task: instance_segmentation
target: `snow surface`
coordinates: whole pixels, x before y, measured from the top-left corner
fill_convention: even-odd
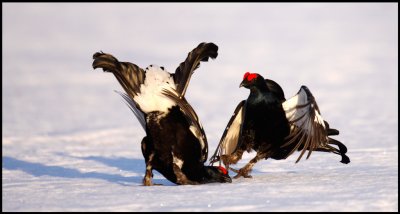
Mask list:
[[[2,3],[3,44],[2,55],[2,211],[398,211],[398,3],[313,4],[241,3],[228,4],[198,3],[187,4],[169,3],[92,4],[74,3]],[[245,71],[256,72],[279,83],[283,88],[287,98],[293,96],[305,84],[316,98],[323,117],[341,132],[336,138],[347,146],[351,164],[343,165],[338,155],[314,152],[308,160],[294,164],[298,153],[283,161],[269,160],[255,164],[251,179],[237,178],[230,184],[211,184],[195,186],[177,186],[155,172],[154,181],[164,186],[145,187],[141,184],[145,169],[139,143],[145,134],[137,120],[115,90],[123,90],[112,74],[92,69],[92,54],[100,50],[112,54],[122,61],[131,61],[144,68],[151,64],[157,64],[172,72],[186,57],[188,52],[204,41],[219,45],[219,57],[202,64],[192,77],[186,96],[200,118],[206,132],[209,143],[209,158],[214,151],[226,125],[237,104],[248,96],[248,90],[238,87]],[[246,155],[236,167],[242,166],[254,156],[254,152]]]

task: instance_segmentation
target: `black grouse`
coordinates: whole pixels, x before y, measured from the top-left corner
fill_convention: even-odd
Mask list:
[[[181,63],[173,75],[157,65],[151,65],[144,70],[131,62],[119,62],[116,58],[109,54],[98,52],[93,55],[93,69],[102,68],[104,72],[112,72],[127,94],[118,92],[125,100],[129,107],[138,119],[146,134],[141,143],[141,147],[146,165],[146,169],[143,184],[147,186],[152,185],[153,170],[157,170],[170,181],[177,184],[199,184],[215,182],[232,182],[224,167],[204,166],[208,153],[207,139],[198,117],[191,106],[184,97],[191,75],[199,66],[201,61],[206,61],[210,58],[215,59],[218,54],[218,46],[212,43],[201,43],[189,53],[185,61]]]
[[[312,151],[316,151],[331,152],[342,156],[341,162],[346,164],[351,161],[345,154],[347,150],[346,146],[340,142],[328,136],[340,134],[338,130],[330,128],[328,123],[322,118],[317,104],[314,97],[306,86],[302,86],[297,94],[290,99],[286,100],[282,89],[274,80],[264,79],[260,74],[247,72],[244,76],[243,80],[239,86],[250,89],[250,94],[247,100],[241,101],[235,110],[223,134],[219,144],[214,154],[210,160],[211,164],[221,160],[227,169],[231,169],[238,174],[234,178],[242,177],[251,177],[249,174],[252,168],[259,160],[271,158],[276,160],[285,159],[296,151],[302,151],[296,162],[297,163],[305,153],[308,149],[307,160],[310,156]],[[229,167],[230,164],[236,164],[241,158],[244,151],[249,152],[254,149],[258,154],[247,164],[238,170]],[[329,144],[337,145],[339,149],[337,149]]]

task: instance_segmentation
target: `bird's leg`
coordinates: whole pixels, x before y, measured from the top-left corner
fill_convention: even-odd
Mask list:
[[[150,186],[154,185],[152,183],[152,178],[153,176],[151,170],[152,172],[151,165],[146,165],[146,170],[145,177],[143,179],[143,185],[146,186]]]
[[[152,183],[153,172],[152,174],[152,167],[151,163],[153,159],[154,155],[153,152],[151,155],[150,153],[149,159],[146,163],[146,168],[145,177],[143,179],[143,185],[146,186],[150,186],[154,185]]]
[[[257,152],[257,155],[248,163],[243,167],[241,169],[237,170],[237,175],[233,177],[236,178],[242,177],[247,178],[252,178],[252,176],[248,174],[251,172],[252,168],[259,160],[264,159],[267,155],[267,153],[259,152]]]
[[[154,157],[154,152],[148,147],[149,141],[149,139],[146,135],[142,140],[141,145],[142,153],[145,159],[146,166],[146,170],[145,175],[143,179],[143,184],[144,186],[161,185],[152,183],[152,179],[153,175],[152,171],[153,167]]]
[[[235,152],[229,155],[221,155],[221,159],[224,164],[225,165],[227,169],[231,169],[232,171],[237,172],[237,170],[229,167],[230,164],[236,164],[241,158],[243,154],[244,150],[240,148],[238,148]]]
[[[189,180],[186,176],[182,171],[180,167],[175,163],[173,163],[173,170],[175,174],[177,179],[176,183],[183,185],[188,185],[186,184],[193,185],[200,184],[197,182]]]
[[[176,177],[176,183],[183,185],[190,184],[188,185],[192,185],[199,184],[199,183],[189,180],[186,176],[182,171],[182,167],[184,163],[184,162],[181,157],[176,156],[172,151],[173,165],[173,171]]]
[[[229,167],[229,169],[236,173],[239,173],[239,171],[240,170],[236,169]]]

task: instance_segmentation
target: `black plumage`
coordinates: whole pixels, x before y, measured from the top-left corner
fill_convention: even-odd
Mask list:
[[[340,134],[338,130],[330,128],[328,123],[322,119],[319,109],[314,97],[306,86],[302,86],[298,93],[290,99],[286,100],[282,88],[275,82],[268,79],[264,79],[261,75],[254,73],[246,73],[240,86],[250,89],[250,94],[247,100],[241,101],[235,110],[222,136],[219,144],[214,154],[210,160],[211,163],[222,161],[226,167],[238,173],[235,177],[251,177],[249,174],[252,168],[259,160],[271,158],[276,160],[285,159],[296,151],[301,151],[296,163],[298,162],[308,149],[307,160],[310,156],[312,151],[318,151],[331,152],[342,156],[341,162],[346,164],[351,161],[346,155],[347,149],[345,145],[338,141],[328,136]],[[245,150],[249,152],[254,149],[257,153],[255,157],[247,164],[243,168],[236,170],[229,167],[232,164],[236,164],[241,158]],[[337,149],[328,144],[338,145],[339,149]]]
[[[146,171],[143,181],[143,185],[153,185],[151,179],[153,175],[152,170],[156,170],[172,182],[179,184],[198,184],[214,182],[232,182],[224,167],[204,166],[208,152],[208,146],[205,133],[194,110],[184,97],[191,75],[199,66],[201,61],[206,61],[210,58],[215,59],[218,54],[218,47],[212,43],[201,43],[189,53],[185,61],[180,64],[174,74],[168,73],[164,67],[153,65],[144,69],[130,62],[119,62],[116,58],[109,54],[98,52],[93,55],[93,69],[101,68],[105,71],[113,73],[126,93],[118,92],[124,99],[145,130],[146,134],[141,143],[142,152],[146,163]]]

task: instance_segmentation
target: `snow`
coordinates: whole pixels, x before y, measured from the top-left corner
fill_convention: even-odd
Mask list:
[[[188,4],[102,3],[96,4],[76,3],[2,3],[3,45],[2,90],[2,211],[398,211],[398,3],[333,4],[295,3],[244,4],[196,3]],[[316,98],[323,118],[341,133],[336,138],[347,146],[351,163],[347,165],[340,163],[340,155],[314,152],[309,159],[295,164],[298,152],[285,160],[268,160],[257,163],[254,167],[252,179],[235,179],[229,184],[211,184],[195,186],[177,186],[156,172],[153,181],[164,185],[147,187],[141,185],[145,170],[140,143],[145,134],[136,118],[114,90],[123,90],[112,74],[91,69],[92,55],[99,50],[112,54],[122,61],[130,61],[144,68],[151,64],[157,64],[172,72],[200,42],[213,42],[219,46],[219,57],[202,64],[192,77],[186,97],[196,111],[204,127],[209,143],[209,158],[213,152],[237,104],[248,96],[248,90],[238,87],[245,72],[256,72],[279,83],[289,99],[305,84]],[[247,163],[255,153],[245,153],[237,168]]]

